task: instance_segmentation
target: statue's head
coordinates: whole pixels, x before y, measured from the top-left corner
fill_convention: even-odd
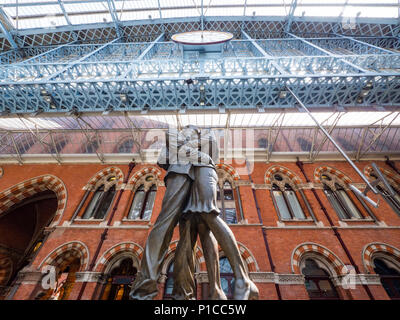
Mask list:
[[[201,132],[199,128],[197,126],[191,125],[186,125],[182,130],[182,132],[185,137],[189,137],[190,139],[194,138],[199,137]]]

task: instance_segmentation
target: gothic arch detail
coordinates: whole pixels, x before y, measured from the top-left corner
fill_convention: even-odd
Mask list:
[[[400,262],[400,250],[393,246],[383,243],[379,243],[375,242],[369,244],[365,246],[362,252],[362,260],[366,271],[373,274],[375,273],[372,260],[373,254],[379,252],[388,253],[386,254],[396,257]]]
[[[220,164],[216,164],[216,167],[218,174],[219,179],[223,177],[219,175],[222,175],[224,173],[226,173],[224,177],[229,180],[232,183],[239,180],[240,178],[240,177],[237,172],[234,168],[228,165],[223,163],[218,163]]]
[[[160,170],[156,168],[151,166],[152,167],[147,167],[143,168],[135,173],[130,180],[128,184],[129,188],[135,189],[143,183],[146,191],[149,187],[155,183],[157,185],[161,178],[161,172]],[[153,176],[155,177],[157,181],[147,182],[146,179],[149,176]]]
[[[5,212],[14,205],[36,194],[46,190],[51,190],[56,194],[58,202],[57,210],[53,219],[52,226],[55,226],[60,220],[66,206],[67,194],[66,188],[63,182],[58,177],[51,175],[43,175],[25,181],[11,187],[0,193],[0,215]]]
[[[238,242],[238,245],[241,256],[244,262],[247,266],[249,272],[255,272],[259,271],[259,268],[255,259],[253,255],[250,250],[241,243]]]
[[[55,249],[50,253],[49,253],[39,266],[38,269],[40,269],[46,265],[51,265],[58,266],[64,263],[75,258],[80,258],[80,270],[78,271],[83,271],[87,270],[89,261],[89,251],[87,247],[83,242],[77,241],[72,241],[61,245]]]
[[[110,167],[103,169],[98,172],[93,176],[85,187],[84,189],[93,191],[100,185],[107,181],[108,178],[114,174],[117,179],[117,187],[121,187],[124,177],[122,172],[119,168],[115,167]]]
[[[286,168],[282,166],[272,166],[266,171],[264,179],[266,185],[267,184],[271,184],[275,173],[280,173],[285,176],[289,178],[290,180],[295,186],[297,188],[302,182],[293,172]]]
[[[300,266],[300,262],[303,255],[310,252],[315,253],[326,258],[331,264],[337,275],[341,275],[346,268],[343,262],[331,251],[325,247],[315,243],[310,242],[301,244],[294,249],[292,253],[291,260],[291,264],[292,272],[296,274],[301,274]]]
[[[175,252],[178,242],[178,240],[176,240],[171,243],[168,250],[164,260],[163,271],[161,272],[166,273],[169,263],[171,259],[171,255]],[[199,246],[198,247],[197,245],[195,254],[196,256],[197,262],[199,267],[199,271],[206,271],[206,266],[203,253]]]
[[[320,183],[322,183],[321,179],[321,175],[324,173],[328,173],[335,176],[346,184],[350,184],[352,181],[344,174],[340,171],[334,168],[327,166],[322,166],[317,168],[316,168],[314,172],[314,176],[315,182]]]
[[[399,186],[400,186],[400,176],[393,172],[382,168],[378,166],[378,167],[380,170],[384,175],[384,176],[388,178],[394,182]],[[372,166],[369,165],[365,167],[364,172],[368,177],[371,177],[373,170]]]
[[[134,254],[140,262],[140,260],[143,254],[143,248],[139,245],[133,242],[123,242],[118,244],[117,244],[112,247],[105,252],[103,254],[99,260],[98,260],[94,269],[95,271],[100,272],[104,271],[107,265],[113,258],[116,254],[124,252],[130,252]]]

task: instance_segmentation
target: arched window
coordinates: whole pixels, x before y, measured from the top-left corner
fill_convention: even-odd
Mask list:
[[[217,184],[217,200],[218,206],[221,211],[221,216],[224,221],[229,224],[235,224],[238,222],[236,209],[236,205],[233,190],[231,183],[227,180],[225,180],[222,185],[222,193],[220,184]]]
[[[172,298],[173,286],[174,285],[173,272],[174,265],[173,262],[171,262],[168,268],[168,270],[166,276],[167,278],[165,282],[165,285],[163,297],[165,299],[170,299]]]
[[[49,142],[49,147],[46,149],[44,150],[48,151],[53,154],[60,153],[67,143],[67,141],[64,137],[60,137],[60,136],[55,139],[51,139]],[[54,140],[54,145],[53,143]]]
[[[374,271],[379,274],[382,285],[390,298],[396,300],[400,300],[400,271],[399,266],[395,265],[394,263],[383,258],[376,258],[373,260],[374,266]]]
[[[298,136],[297,141],[300,146],[300,148],[302,151],[306,151],[309,152],[311,150],[312,144],[311,142],[301,137],[299,137]]]
[[[286,220],[298,219],[302,220],[307,219],[300,204],[299,200],[290,180],[286,177],[279,174],[275,174],[272,180],[272,191],[271,191],[274,202],[281,219]]]
[[[364,217],[359,209],[353,201],[347,192],[352,192],[344,190],[344,183],[335,176],[326,174],[322,174],[321,179],[324,186],[324,191],[330,203],[338,215],[340,219],[363,219]],[[360,203],[365,207],[367,206],[363,203]],[[357,199],[361,202],[363,200]]]
[[[220,272],[221,286],[225,294],[228,299],[233,299],[233,295],[235,280],[232,268],[227,258],[223,257],[219,259],[220,268]]]
[[[96,153],[99,147],[99,141],[96,139],[92,139],[90,142],[85,145],[83,149],[83,153]]]
[[[35,300],[68,300],[76,280],[76,272],[78,272],[80,268],[80,259],[76,257],[76,253],[73,251],[68,251],[62,256],[56,259],[62,261],[60,265],[56,267],[56,271],[57,269],[55,288],[51,288],[45,291],[40,292],[35,298]]]
[[[137,270],[134,266],[132,259],[128,257],[120,260],[114,264],[108,277],[104,291],[102,295],[102,300],[129,300],[130,286],[134,280],[137,272]]]
[[[258,139],[258,147],[261,148],[267,148],[268,144],[268,140],[265,138],[262,138]]]
[[[146,190],[144,184],[141,184],[135,193],[133,201],[128,215],[128,219],[150,220],[154,204],[157,188],[155,184],[151,185],[151,187]]]
[[[302,272],[305,277],[305,283],[306,289],[309,295],[310,299],[315,300],[339,299],[338,294],[330,278],[330,275],[327,270],[323,267],[317,261],[313,259],[307,258],[303,263]]]
[[[60,269],[58,278],[57,283],[57,288],[50,299],[53,300],[67,300],[69,297],[71,291],[76,279],[76,273],[80,267],[80,259],[76,259],[69,263],[68,265],[64,266]]]
[[[116,184],[113,182],[116,181],[116,177],[111,177],[106,181],[109,183],[100,185],[95,191],[91,201],[88,206],[82,218],[85,219],[104,219],[113,201],[116,191]]]
[[[118,153],[132,153],[133,151],[134,142],[133,139],[125,139],[118,147]]]
[[[376,188],[380,193],[385,200],[399,216],[400,214],[400,192],[399,188],[394,185],[394,183],[388,179],[387,180],[390,184],[391,187],[395,194],[391,195],[381,181]],[[372,173],[370,176],[375,179],[377,179],[376,175]]]

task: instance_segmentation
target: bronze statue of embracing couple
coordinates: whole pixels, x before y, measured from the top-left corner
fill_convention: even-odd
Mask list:
[[[180,300],[195,299],[195,250],[198,234],[200,238],[206,264],[210,288],[210,300],[227,300],[220,283],[218,243],[228,259],[233,271],[235,278],[233,298],[239,300],[258,299],[258,289],[250,279],[243,262],[234,235],[228,226],[218,215],[220,211],[217,205],[217,186],[218,180],[215,165],[219,160],[219,153],[217,141],[212,131],[208,129],[201,129],[190,125],[179,131],[169,129],[166,135],[166,145],[162,150],[158,159],[158,165],[168,171],[165,177],[166,190],[162,203],[162,209],[147,240],[139,273],[132,286],[130,294],[131,299],[143,300],[152,299],[158,294],[157,281],[160,275],[161,266],[169,247],[175,226],[179,223],[180,238],[176,250],[174,264],[174,285],[172,294],[173,299]]]

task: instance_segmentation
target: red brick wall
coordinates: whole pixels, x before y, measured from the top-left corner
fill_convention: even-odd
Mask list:
[[[310,188],[303,191],[317,219],[323,224],[317,226],[313,221],[295,222],[286,222],[284,227],[278,227],[279,220],[269,191],[265,186],[255,190],[262,220],[261,224],[251,186],[249,182],[250,178],[247,174],[240,174],[240,182],[246,182],[239,187],[244,216],[248,224],[231,226],[238,242],[246,247],[255,259],[259,272],[271,272],[271,262],[268,257],[262,230],[264,225],[276,274],[292,274],[291,256],[295,248],[304,242],[313,242],[327,248],[345,264],[350,264],[349,259],[334,233]],[[54,175],[64,182],[67,190],[67,204],[61,220],[58,225],[50,235],[33,261],[31,268],[38,268],[45,258],[56,248],[67,242],[80,241],[88,247],[90,265],[100,240],[100,236],[104,229],[98,222],[75,222],[70,226],[63,226],[64,222],[69,221],[80,202],[85,192],[83,188],[97,172],[111,166],[96,164],[42,164],[10,165],[2,165],[4,174],[0,181],[0,192],[25,180],[46,174]],[[379,209],[372,209],[378,220],[383,221],[387,227],[383,227],[371,222],[349,222],[347,227],[340,227],[338,218],[321,189],[315,189],[333,222],[361,273],[366,273],[362,259],[362,250],[368,244],[374,242],[385,243],[400,249],[400,218],[382,198]],[[118,227],[109,228],[108,235],[101,248],[97,260],[113,246],[121,242],[133,242],[144,248],[147,236],[161,209],[161,203],[166,187],[159,186],[150,223],[144,222],[121,221],[126,215],[133,199],[131,190],[124,191],[111,225],[121,223]],[[297,176],[303,184],[307,182],[299,168],[292,162],[284,163],[255,163],[251,177],[255,185],[265,185],[265,174],[270,167],[277,165],[287,168]],[[310,182],[314,182],[314,170],[322,165],[331,167],[341,171],[355,183],[363,183],[361,179],[347,163],[340,161],[304,164],[304,168]],[[309,299],[304,285],[291,285],[279,284],[282,299]],[[277,292],[273,283],[257,282],[261,299],[277,299]],[[360,285],[349,293],[339,290],[343,299],[368,299],[365,289]],[[34,286],[30,284],[21,284],[13,299],[29,298]],[[376,299],[387,299],[386,291],[379,285],[371,285],[370,290]],[[81,299],[91,299],[96,287],[96,283],[88,283]],[[81,284],[77,282],[69,298],[76,299]],[[125,176],[128,171],[128,165],[112,165],[121,169]],[[364,161],[356,164],[362,171],[371,162]],[[137,165],[130,176],[142,169],[148,165]],[[377,165],[387,170],[392,171],[385,163],[377,161]],[[178,233],[175,232],[173,240],[178,240]],[[141,226],[136,228],[125,228],[133,225]],[[378,199],[373,194],[371,198]]]

